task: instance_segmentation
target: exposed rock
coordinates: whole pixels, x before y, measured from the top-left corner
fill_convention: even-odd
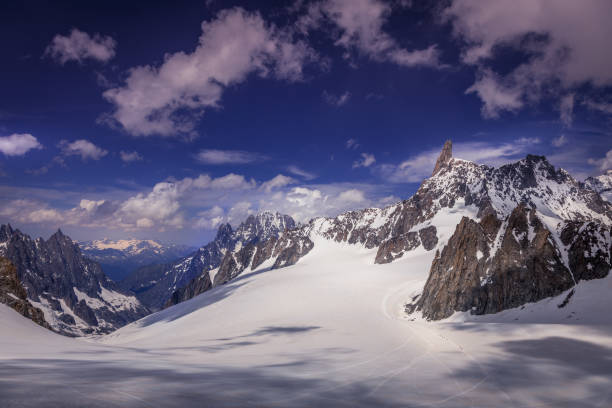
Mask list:
[[[251,215],[234,231],[228,223],[220,226],[215,240],[200,249],[194,254],[161,271],[161,277],[150,277],[149,281],[156,281],[138,296],[145,300],[154,308],[161,306],[167,307],[189,299],[209,289],[214,285],[225,283],[233,278],[247,267],[255,253],[254,261],[257,265],[270,257],[266,253],[272,250],[274,240],[285,231],[295,227],[295,222],[291,217],[277,213],[264,212],[256,215]],[[206,282],[211,281],[210,277],[204,278],[210,271],[217,268],[218,271],[210,287]]]
[[[504,223],[495,222],[489,215],[480,222],[464,217],[446,246],[434,259],[429,276],[422,295],[416,303],[408,306],[406,311],[421,310],[426,319],[436,320],[448,317],[457,311],[468,311],[473,314],[493,313],[557,295],[573,287],[579,280],[605,277],[610,270],[610,228],[595,222],[567,222],[561,236],[564,245],[569,246],[569,265],[566,265],[561,255],[564,249],[559,247],[552,233],[541,221],[533,208],[522,204],[517,206]],[[501,225],[501,231],[494,232]]]
[[[440,155],[437,160],[433,171],[432,176],[438,172],[444,167],[448,165],[452,157],[452,144],[451,140],[447,140],[444,145]]]
[[[437,230],[435,226],[430,226],[419,230],[419,236],[424,249],[428,251],[434,249],[438,242],[437,234]]]
[[[568,256],[569,266],[573,274],[576,281],[583,280],[597,279],[606,277],[612,268],[611,261],[610,237],[612,233],[612,228],[593,222],[582,223],[578,222],[568,222],[563,229],[560,236],[563,243],[568,249]]]
[[[50,330],[50,327],[44,318],[44,314],[41,310],[34,307],[27,299],[27,294],[18,278],[17,270],[9,260],[0,256],[0,303],[5,304],[13,309],[23,316],[30,319],[37,324]]]
[[[392,238],[384,242],[379,248],[375,259],[375,263],[383,264],[392,262],[394,260],[403,256],[406,251],[409,251],[419,246],[421,242],[419,238],[419,234],[416,232],[409,232]]]
[[[35,240],[6,224],[0,227],[0,255],[9,259],[16,267],[19,280],[26,291],[29,302],[44,312],[47,323],[55,330],[63,334],[75,336],[108,333],[149,313],[132,294],[124,292],[104,274],[99,264],[84,257],[80,251],[79,246],[59,230],[46,241],[41,238]]]

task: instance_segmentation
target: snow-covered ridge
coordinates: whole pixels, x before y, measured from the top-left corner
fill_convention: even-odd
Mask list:
[[[85,250],[99,250],[112,249],[126,252],[132,254],[138,254],[146,250],[161,251],[163,247],[162,243],[152,240],[141,240],[135,239],[115,240],[111,240],[107,238],[84,242],[81,243],[81,247]]]

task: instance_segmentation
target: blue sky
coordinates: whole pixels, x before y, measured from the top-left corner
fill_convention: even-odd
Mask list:
[[[495,166],[518,159],[529,153],[542,154],[580,179],[606,171],[612,164],[612,92],[612,55],[609,51],[611,4],[607,1],[582,2],[537,0],[480,2],[475,0],[422,1],[340,0],[249,2],[215,0],[191,2],[151,2],[141,4],[112,1],[94,6],[79,2],[25,2],[0,6],[0,48],[3,52],[0,109],[0,219],[34,235],[47,235],[59,226],[78,240],[137,237],[200,245],[210,239],[220,222],[238,223],[249,213],[267,209],[288,213],[303,222],[316,215],[333,215],[348,209],[385,205],[410,196],[429,173],[445,139],[453,139],[456,156]]]

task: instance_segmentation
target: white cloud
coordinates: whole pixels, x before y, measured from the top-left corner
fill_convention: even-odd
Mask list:
[[[267,159],[266,157],[260,154],[245,151],[206,149],[201,151],[196,155],[196,159],[203,164],[215,165],[226,164],[244,164]]]
[[[372,154],[365,153],[361,153],[362,159],[359,160],[354,162],[352,166],[354,168],[364,167],[368,167],[372,165],[376,162],[375,156]]]
[[[137,161],[141,161],[144,159],[143,158],[139,153],[135,151],[131,152],[124,151],[120,151],[120,157],[123,162],[128,163],[134,162]]]
[[[60,141],[59,145],[62,150],[62,154],[66,156],[75,155],[80,156],[83,161],[85,161],[89,159],[98,160],[107,155],[108,151],[99,147],[88,141],[83,139],[81,139],[73,142],[69,142],[65,140]]]
[[[295,184],[296,180],[290,177],[279,174],[273,178],[261,184],[260,189],[268,193],[272,191],[286,186],[291,184]]]
[[[202,23],[202,32],[198,45],[192,53],[179,52],[167,55],[160,66],[145,65],[131,69],[124,86],[107,90],[102,95],[116,107],[109,118],[133,136],[146,136],[150,135],[173,136],[179,134],[193,135],[195,123],[206,109],[219,108],[222,95],[226,87],[243,82],[249,74],[256,74],[262,77],[272,77],[292,81],[301,80],[305,63],[314,58],[314,51],[304,43],[293,39],[291,34],[265,22],[259,13],[250,13],[238,7],[220,12],[214,20]]]
[[[387,61],[404,66],[424,66],[439,67],[439,53],[435,45],[420,50],[408,50],[400,46],[395,39],[382,30],[393,9],[389,3],[377,0],[325,0],[310,5],[307,14],[300,19],[298,26],[304,31],[323,27],[327,22],[331,22],[339,29],[332,32],[335,39],[335,44],[347,49],[347,58],[354,51],[375,61]]]
[[[597,168],[601,171],[606,171],[610,169],[612,169],[612,149],[610,149],[603,158],[597,159],[590,158],[588,161],[589,164],[597,166]]]
[[[108,36],[102,36],[98,34],[90,35],[77,29],[73,29],[68,36],[57,34],[46,49],[44,54],[50,56],[62,64],[72,60],[80,62],[86,59],[92,59],[103,62],[107,62],[115,56],[115,51],[116,43],[114,39]]]
[[[331,105],[339,107],[345,105],[351,97],[351,93],[347,91],[339,95],[335,95],[327,92],[328,91],[323,91],[323,92],[322,96],[325,102]]]
[[[9,136],[0,137],[0,151],[6,156],[22,156],[29,151],[33,149],[42,149],[42,146],[36,138],[30,134],[13,134]]]
[[[533,153],[533,147],[541,141],[536,138],[520,138],[512,142],[498,144],[490,142],[466,142],[453,144],[453,156],[459,158],[493,166],[497,166],[523,158],[526,154]],[[397,183],[407,183],[420,182],[431,175],[442,148],[440,147],[422,152],[397,165],[385,164],[378,166],[377,171],[389,181]]]
[[[481,110],[482,116],[486,118],[497,118],[502,111],[507,111],[514,112],[522,108],[524,104],[521,98],[521,92],[512,86],[504,85],[500,79],[490,70],[483,70],[479,75],[478,79],[471,87],[466,90],[467,94],[472,93],[476,93],[483,102],[483,106]]]
[[[306,171],[295,165],[291,165],[287,167],[287,171],[306,180],[312,180],[318,177],[317,176],[317,175],[313,173]]]
[[[568,138],[563,134],[558,137],[553,139],[551,143],[554,147],[560,147],[568,143]]]
[[[570,113],[573,103],[568,93],[584,84],[590,84],[596,87],[612,85],[612,55],[609,51],[609,38],[612,38],[612,26],[608,21],[612,11],[612,3],[606,0],[595,0],[587,2],[578,2],[570,0],[519,0],[513,1],[495,0],[483,2],[479,0],[454,0],[443,12],[444,19],[451,20],[455,35],[466,43],[461,60],[467,64],[477,66],[479,70],[485,72],[470,89],[478,94],[483,103],[483,116],[495,118],[502,111],[516,111],[528,103],[534,103],[549,95],[560,97],[562,119],[566,125],[570,123]],[[507,46],[529,55],[524,61],[503,75],[488,73],[490,62],[495,59],[497,50]]]
[[[343,192],[338,195],[338,201],[344,203],[361,203],[366,201],[364,192],[357,189],[351,189]]]

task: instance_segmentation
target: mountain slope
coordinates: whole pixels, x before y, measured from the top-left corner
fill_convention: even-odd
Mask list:
[[[84,257],[76,244],[59,230],[46,241],[41,238],[35,240],[6,224],[0,227],[0,255],[10,260],[17,270],[17,275],[27,294],[27,301],[44,313],[44,318],[51,328],[63,334],[79,336],[89,334],[108,333],[149,313],[133,295],[121,291],[103,272],[99,264]]]
[[[178,301],[192,288],[182,292],[184,288],[190,284],[194,287],[199,279],[209,279],[207,272],[218,267],[227,251],[236,251],[243,247],[278,236],[284,230],[293,228],[296,224],[290,216],[264,212],[259,214],[250,216],[234,230],[229,224],[221,225],[214,240],[199,249],[192,254],[165,267],[153,267],[143,268],[127,278],[120,283],[121,287],[135,292],[143,303],[154,310],[161,308],[168,300],[172,298]]]
[[[317,236],[338,242],[361,245],[376,252],[373,262],[382,263],[392,262],[415,250],[431,251],[437,254],[433,261],[430,277],[418,302],[407,300],[409,313],[419,309],[429,320],[449,317],[453,312],[469,310],[475,314],[493,313],[562,293],[582,279],[607,277],[610,267],[610,227],[612,223],[612,206],[595,191],[574,179],[564,170],[555,168],[544,157],[529,155],[523,160],[497,168],[490,167],[452,157],[452,145],[449,140],[445,145],[431,177],[425,180],[412,198],[383,209],[374,208],[348,212],[333,218],[317,218],[276,238],[227,253],[212,281],[202,280],[197,282],[201,291],[226,282],[249,270],[256,270],[262,263],[273,269],[293,264],[310,251]],[[463,262],[466,256],[471,257],[469,262]],[[198,294],[191,290],[188,295]]]
[[[182,245],[178,245],[172,244],[168,245],[152,240],[138,240],[134,239],[126,240],[115,240],[104,239],[100,240],[88,241],[79,243],[82,253],[87,257],[101,264],[101,265],[107,276],[116,281],[122,280],[132,272],[140,267],[152,264],[169,263],[174,261],[194,251],[195,248]]]
[[[590,177],[585,180],[585,185],[590,188],[597,192],[607,201],[612,202],[612,170],[608,170],[605,174],[595,177]]]

